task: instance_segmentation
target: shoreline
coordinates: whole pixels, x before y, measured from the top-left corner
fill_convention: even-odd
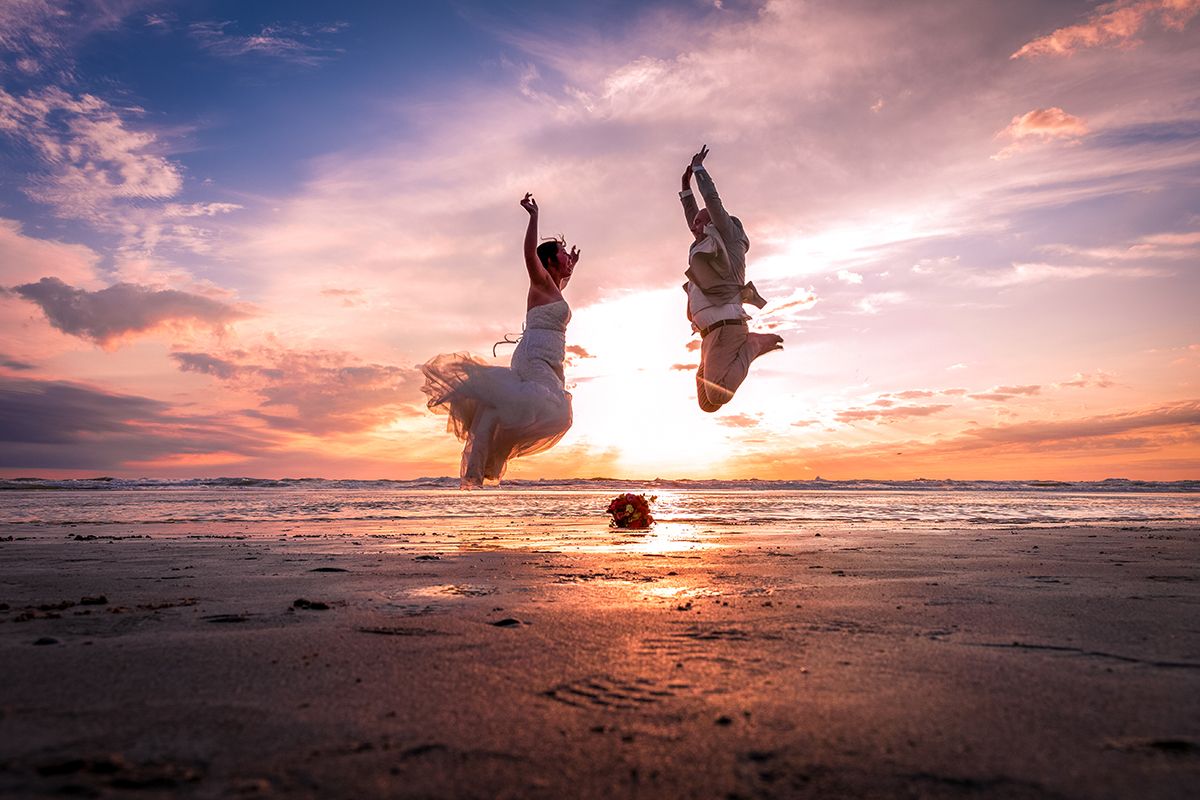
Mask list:
[[[97,525],[0,530],[0,605],[0,720],[0,790],[20,795],[167,796],[789,797],[794,796],[1185,797],[1200,775],[1200,528],[1178,524],[1036,528],[811,527],[664,525],[642,538],[620,535],[595,521],[487,528],[487,520],[416,520],[387,539],[334,532],[342,523],[175,523],[185,536],[105,539]],[[222,538],[227,524],[267,531],[241,539]],[[134,537],[149,528],[125,524],[110,526]]]

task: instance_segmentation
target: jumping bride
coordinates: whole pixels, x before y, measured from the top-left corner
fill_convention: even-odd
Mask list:
[[[430,410],[448,415],[447,429],[465,443],[460,466],[461,487],[467,489],[500,482],[510,459],[544,451],[558,442],[572,425],[572,395],[565,390],[563,363],[565,358],[565,330],[572,314],[561,293],[570,279],[581,253],[558,238],[538,243],[538,204],[528,192],[520,204],[530,215],[524,242],[524,258],[530,281],[524,332],[507,367],[493,366],[465,353],[441,354],[420,367],[426,377],[423,388]]]

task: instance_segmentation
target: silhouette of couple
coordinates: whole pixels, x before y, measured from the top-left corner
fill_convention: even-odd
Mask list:
[[[449,415],[448,428],[465,444],[459,471],[463,489],[499,482],[510,459],[543,451],[557,443],[572,425],[572,397],[564,388],[565,331],[572,314],[562,294],[579,260],[580,251],[558,238],[538,243],[538,205],[530,193],[520,202],[530,215],[524,242],[525,265],[530,279],[525,328],[508,367],[492,366],[466,353],[439,355],[422,366],[429,409]],[[702,340],[700,365],[696,374],[697,398],[701,410],[712,413],[730,401],[747,375],[752,361],[767,352],[782,348],[781,336],[749,332],[744,303],[763,308],[765,301],[744,277],[749,241],[739,218],[729,215],[704,164],[708,151],[706,145],[692,158],[682,177],[681,203],[694,240],[690,247],[686,274],[687,317]],[[690,184],[694,175],[704,208],[699,208]]]

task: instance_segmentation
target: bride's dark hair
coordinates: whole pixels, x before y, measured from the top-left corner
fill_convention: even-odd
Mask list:
[[[550,259],[556,255],[559,249],[564,243],[561,237],[544,240],[536,249],[536,253],[540,261],[544,268],[549,269],[548,264]]]

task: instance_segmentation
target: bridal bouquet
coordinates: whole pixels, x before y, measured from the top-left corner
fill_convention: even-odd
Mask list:
[[[612,516],[611,525],[618,528],[637,529],[647,529],[655,522],[650,512],[650,504],[656,500],[656,496],[647,497],[643,494],[637,495],[626,493],[613,498],[606,511]]]

